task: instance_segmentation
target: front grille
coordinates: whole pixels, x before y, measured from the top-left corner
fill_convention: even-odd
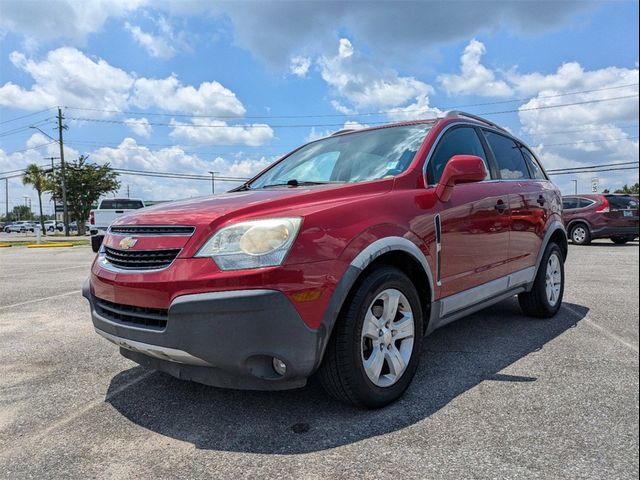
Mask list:
[[[105,246],[105,257],[108,262],[115,266],[123,269],[140,270],[145,270],[165,268],[170,265],[180,252],[180,249],[139,250],[121,250]]]
[[[196,228],[192,226],[152,226],[120,225],[110,227],[109,231],[116,234],[133,235],[166,235],[189,236],[193,234]]]
[[[160,330],[165,329],[168,316],[168,310],[152,308],[132,306],[114,303],[94,297],[96,310],[102,316],[112,321],[119,323],[141,326]]]

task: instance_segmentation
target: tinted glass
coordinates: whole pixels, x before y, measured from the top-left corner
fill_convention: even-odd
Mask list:
[[[585,208],[593,204],[594,202],[594,201],[583,198],[582,198],[578,200],[578,208]]]
[[[609,203],[611,210],[623,210],[627,209],[638,210],[638,201],[634,198],[630,196],[622,195],[608,195],[606,197]]]
[[[504,136],[490,132],[485,132],[487,140],[496,158],[501,178],[507,180],[527,179],[531,178],[520,149],[514,141]]]
[[[527,149],[522,148],[521,152],[525,159],[527,165],[531,174],[531,177],[535,179],[545,180],[547,179],[544,173],[537,160],[533,156]]]
[[[573,209],[578,207],[578,199],[574,198],[563,198],[562,202],[563,204],[563,209]]]
[[[483,147],[474,129],[472,128],[463,127],[451,130],[446,133],[438,144],[434,153],[429,162],[427,169],[427,181],[430,185],[438,183],[448,160],[453,156],[462,154],[469,155],[474,155],[483,159],[486,168],[487,164]]]
[[[100,209],[136,209],[143,208],[142,201],[137,200],[104,199],[100,205]]]
[[[279,162],[250,184],[250,188],[262,188],[274,185],[282,185],[292,180],[296,180],[300,183],[309,182],[356,182],[379,179],[400,174],[406,170],[415,156],[432,125],[422,124],[378,129],[331,137],[308,144]]]

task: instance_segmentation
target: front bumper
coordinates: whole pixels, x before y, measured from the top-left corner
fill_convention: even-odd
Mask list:
[[[165,372],[179,378],[215,386],[242,389],[277,390],[301,387],[319,364],[322,348],[321,331],[308,328],[285,294],[275,290],[240,290],[183,295],[174,299],[167,312],[165,325],[160,329],[126,323],[98,307],[99,299],[93,295],[88,280],[83,287],[83,295],[89,300],[93,324],[97,332],[119,346],[122,355],[142,365]],[[273,356],[281,359],[287,366],[285,376],[277,375],[272,366]]]

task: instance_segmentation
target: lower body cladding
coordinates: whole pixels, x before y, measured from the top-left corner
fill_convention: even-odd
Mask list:
[[[601,238],[620,237],[637,238],[639,234],[639,228],[637,222],[635,226],[627,226],[623,227],[609,226],[600,228],[596,228],[591,230],[591,234],[592,238]]]
[[[180,296],[173,301],[168,310],[147,309],[106,302],[94,296],[87,280],[82,293],[90,302],[92,320],[97,333],[119,346],[121,354],[141,365],[167,373],[178,378],[214,386],[240,389],[279,390],[301,387],[318,366],[322,348],[323,329],[313,330],[307,327],[294,307],[283,293],[273,290],[248,290],[204,293]]]

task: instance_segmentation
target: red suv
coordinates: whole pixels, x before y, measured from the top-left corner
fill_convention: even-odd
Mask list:
[[[573,243],[579,245],[588,245],[593,239],[604,238],[610,238],[615,244],[624,244],[637,238],[639,230],[638,199],[631,196],[615,194],[583,194],[583,195],[563,196],[563,218],[570,237]]]
[[[567,239],[561,216],[561,197],[530,149],[503,129],[482,118],[455,111],[442,118],[343,132],[301,146],[237,189],[225,194],[160,205],[120,216],[109,229],[82,293],[90,302],[92,319],[97,332],[120,347],[121,354],[136,362],[180,378],[222,387],[274,390],[301,387],[315,371],[328,392],[343,401],[371,408],[380,407],[398,398],[408,386],[417,368],[424,336],[445,324],[516,294],[526,315],[551,318],[562,304]]]

